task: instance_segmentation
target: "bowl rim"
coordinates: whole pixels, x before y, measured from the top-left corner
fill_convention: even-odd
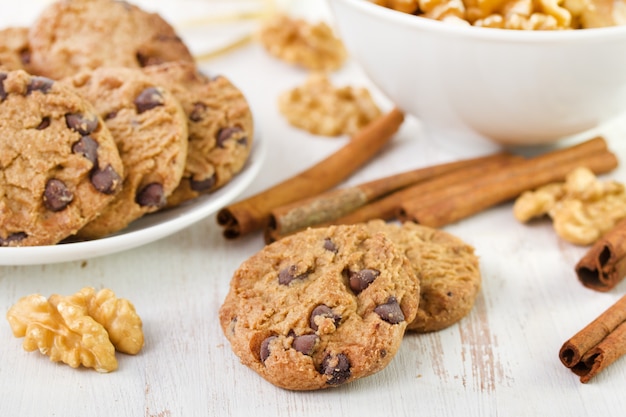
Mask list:
[[[328,0],[329,3],[340,2],[351,8],[374,17],[382,17],[396,24],[418,28],[446,36],[456,36],[487,41],[500,41],[524,43],[564,43],[576,41],[604,41],[626,39],[626,25],[572,30],[538,30],[528,31],[479,27],[468,25],[456,25],[417,16],[378,5],[368,0]],[[338,13],[334,13],[336,20]]]

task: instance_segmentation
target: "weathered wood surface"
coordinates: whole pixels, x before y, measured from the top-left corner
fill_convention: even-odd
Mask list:
[[[224,241],[213,216],[170,237],[130,251],[88,260],[43,266],[0,266],[0,311],[5,311],[22,296],[32,293],[71,294],[84,286],[107,287],[134,303],[144,322],[147,343],[138,356],[119,355],[119,370],[109,374],[55,364],[36,352],[24,352],[20,340],[13,337],[7,322],[0,323],[0,415],[5,416],[246,416],[318,416],[322,415],[401,416],[522,416],[623,415],[626,405],[622,387],[626,378],[626,358],[621,359],[585,386],[559,362],[558,352],[562,343],[608,307],[626,291],[626,282],[607,293],[596,293],[578,284],[573,267],[586,250],[558,239],[547,220],[522,226],[513,219],[510,204],[504,204],[445,229],[473,244],[481,260],[483,287],[472,313],[458,324],[437,333],[406,336],[401,348],[389,367],[377,374],[344,387],[319,392],[297,393],[276,388],[239,363],[219,329],[216,313],[228,289],[230,277],[241,262],[263,246],[261,233],[235,241]],[[250,195],[297,172],[342,145],[344,140],[310,136],[289,128],[276,107],[277,94],[302,82],[307,74],[268,57],[258,46],[253,44],[203,65],[208,72],[227,74],[251,100],[261,140],[267,141],[269,151],[262,172],[245,193]],[[460,158],[453,148],[422,137],[419,122],[409,119],[389,148],[348,182],[356,183],[427,164]],[[626,119],[603,130],[621,160],[626,160]],[[353,63],[335,75],[338,83],[367,84],[366,78]],[[606,177],[624,180],[626,172],[623,166]]]

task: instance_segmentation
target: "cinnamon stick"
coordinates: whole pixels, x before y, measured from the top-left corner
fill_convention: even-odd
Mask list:
[[[608,232],[595,242],[585,255],[580,259],[575,268],[576,273],[581,283],[585,286],[594,290],[605,292],[614,288],[626,275],[626,219],[624,219]]]
[[[559,357],[562,363],[580,377],[580,382],[585,383],[626,353],[626,296],[624,296],[584,328],[564,343],[559,352]]]
[[[329,191],[318,195],[275,208],[271,213],[269,221],[266,227],[265,236],[266,244],[311,226],[334,223],[347,223],[334,221],[348,215],[361,207],[366,208],[373,205],[369,203],[393,192],[417,184],[425,184],[434,178],[444,177],[446,173],[458,174],[454,178],[464,178],[473,167],[477,171],[486,169],[494,163],[500,164],[515,157],[507,153],[498,153],[485,156],[428,166],[393,175],[351,187]],[[374,212],[377,218],[381,218],[380,213]],[[394,201],[394,210],[398,204]]]
[[[393,110],[375,120],[359,132],[344,146],[337,151],[308,169],[289,179],[253,196],[221,209],[217,215],[217,223],[224,227],[223,235],[230,239],[244,235],[264,227],[268,220],[271,210],[276,207],[326,191],[345,179],[376,155],[398,130],[404,119],[403,113],[395,107]]]
[[[432,227],[441,227],[470,216],[488,208],[516,197],[523,192],[551,182],[562,181],[569,172],[580,166],[586,166],[596,174],[606,173],[617,167],[618,161],[615,155],[609,151],[603,138],[598,137],[571,147],[557,150],[532,158],[513,163],[494,174],[478,175],[463,182],[407,201],[401,205],[398,216],[403,221],[409,220]]]
[[[398,191],[364,206],[346,215],[334,220],[332,224],[353,224],[375,219],[389,220],[395,218],[399,208],[403,202],[427,194],[436,190],[443,189],[462,182],[473,176],[481,174],[488,175],[495,172],[513,161],[521,159],[521,157],[504,153],[497,157],[478,165],[472,166],[462,170],[457,170],[414,185]]]

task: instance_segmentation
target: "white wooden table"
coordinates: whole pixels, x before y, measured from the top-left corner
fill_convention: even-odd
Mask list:
[[[392,363],[380,373],[339,388],[315,392],[291,392],[276,388],[239,363],[219,327],[217,315],[232,274],[239,264],[264,246],[260,233],[230,242],[224,239],[213,215],[174,235],[136,249],[92,259],[56,264],[28,266],[0,266],[0,311],[6,312],[19,298],[28,294],[72,294],[84,286],[106,287],[134,303],[143,320],[146,346],[137,356],[118,355],[119,370],[108,374],[53,363],[37,352],[26,353],[5,320],[0,320],[0,416],[278,416],[328,416],[335,415],[392,416],[621,416],[626,408],[626,358],[622,358],[585,386],[559,362],[558,351],[562,343],[617,300],[626,290],[626,281],[609,293],[596,293],[579,285],[572,268],[586,250],[558,239],[548,221],[524,225],[515,222],[508,203],[446,228],[473,245],[481,259],[483,289],[471,314],[455,326],[433,334],[408,334]],[[243,194],[250,195],[295,174],[344,144],[345,140],[311,136],[289,127],[277,110],[277,94],[303,82],[306,74],[269,57],[258,45],[253,44],[202,64],[207,71],[226,74],[245,92],[253,108],[261,141],[265,141],[269,151],[260,174]],[[450,149],[422,136],[418,121],[409,118],[388,148],[347,182],[356,183],[412,168],[462,157]],[[620,158],[626,162],[626,118],[603,131]],[[333,77],[336,84],[370,85],[356,64],[350,63]],[[625,180],[626,168],[622,167],[606,177]],[[318,0],[306,3],[313,14],[325,6]],[[23,6],[2,4],[14,12]]]

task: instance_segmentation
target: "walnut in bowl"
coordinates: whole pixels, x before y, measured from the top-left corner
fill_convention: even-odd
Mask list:
[[[446,14],[442,12],[448,1],[386,0],[407,5],[422,3],[440,6],[439,11],[446,22],[428,18],[419,10],[400,11],[365,0],[329,0],[335,25],[348,50],[372,80],[398,107],[422,120],[428,136],[433,140],[446,140],[456,146],[473,150],[480,146],[538,145],[551,143],[596,128],[622,114],[626,108],[626,26],[577,29],[541,30],[517,30],[473,26],[468,19],[468,9]],[[450,0],[451,4],[489,3],[482,0]],[[622,23],[618,14],[614,23]]]

